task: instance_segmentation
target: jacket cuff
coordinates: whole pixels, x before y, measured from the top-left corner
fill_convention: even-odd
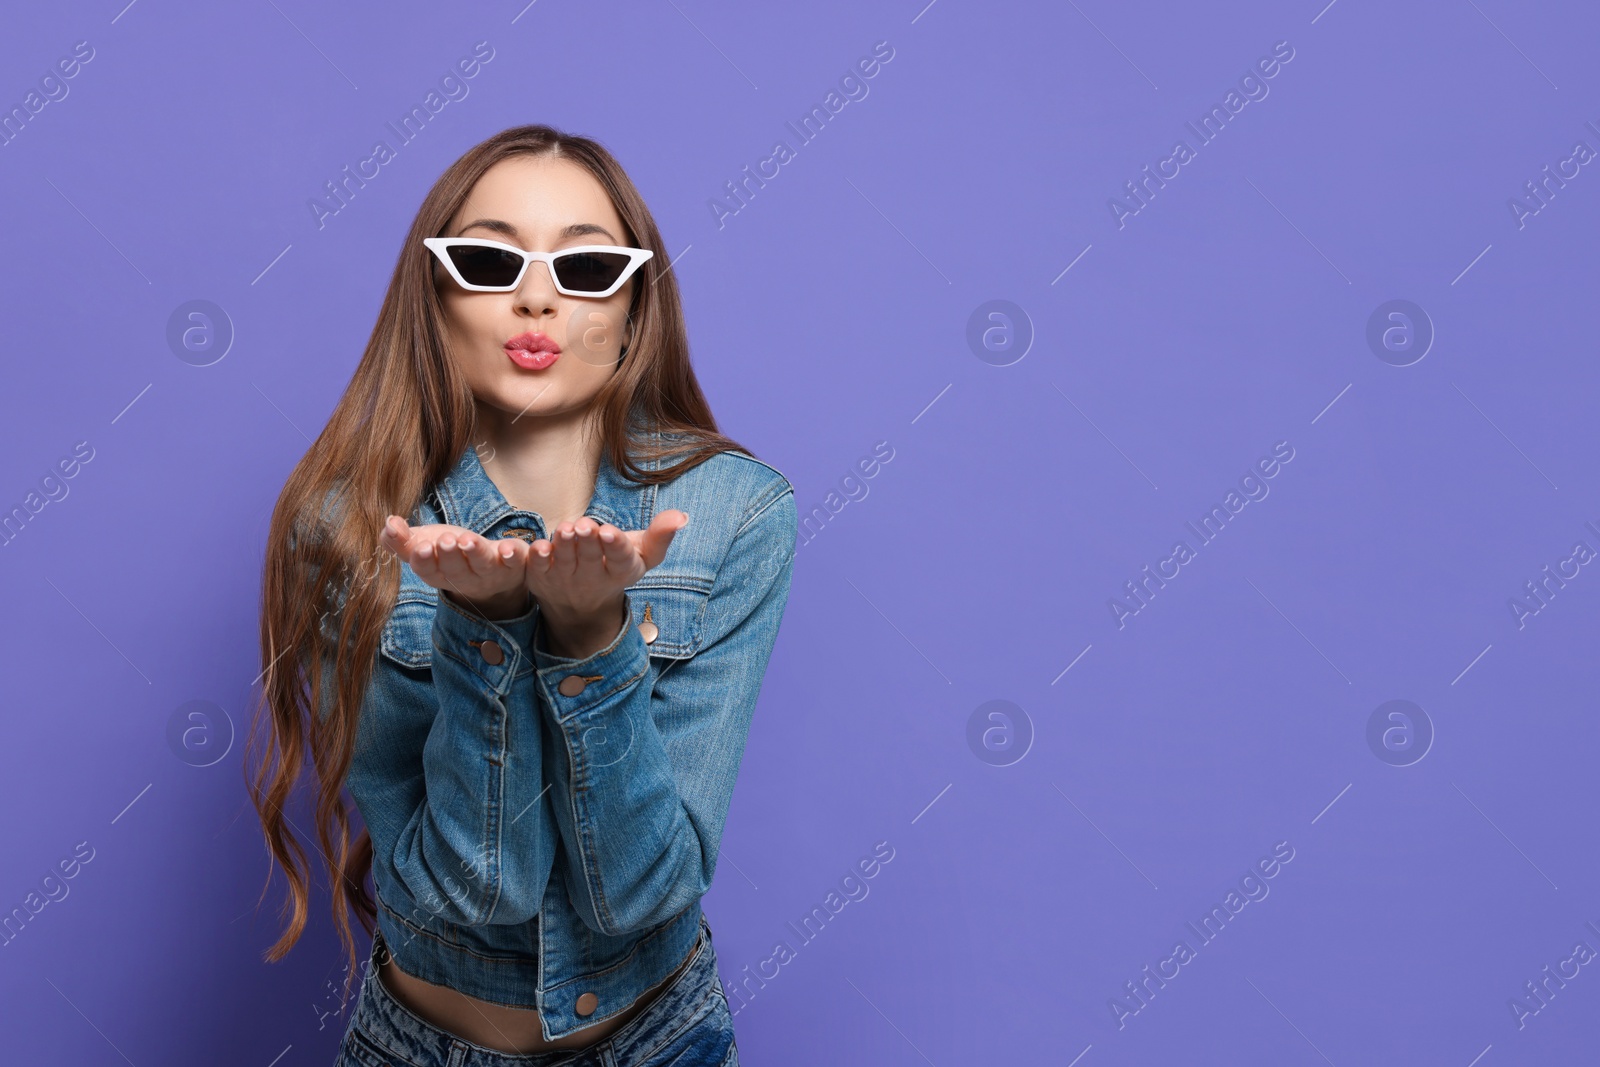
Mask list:
[[[625,593],[626,602],[622,626],[606,647],[582,659],[556,655],[544,647],[542,622],[536,627],[531,647],[539,685],[557,721],[563,722],[595,707],[638,681],[649,668],[648,648],[633,621],[631,595]]]
[[[490,621],[453,600],[441,590],[437,598],[438,606],[434,616],[433,645],[437,651],[462,663],[496,692],[503,695],[509,690],[511,679],[527,672],[530,666],[526,652],[538,619],[537,603],[532,604],[526,612],[511,619]]]

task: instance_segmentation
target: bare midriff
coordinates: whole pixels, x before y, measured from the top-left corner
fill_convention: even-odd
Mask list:
[[[554,1040],[544,1039],[538,1010],[517,1008],[488,1002],[404,973],[390,957],[379,964],[379,978],[395,999],[423,1020],[460,1038],[483,1047],[510,1054],[584,1049],[609,1037],[639,1014],[687,965],[693,954],[692,950],[674,972],[644,992],[630,1006],[612,1018]]]

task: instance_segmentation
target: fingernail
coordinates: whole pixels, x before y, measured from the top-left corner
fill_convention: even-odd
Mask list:
[[[608,531],[602,529],[599,533],[600,538],[607,543],[612,543],[615,539],[615,535]]]

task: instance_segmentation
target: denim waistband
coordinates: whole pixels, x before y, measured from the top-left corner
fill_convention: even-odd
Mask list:
[[[564,1049],[521,1054],[506,1053],[476,1045],[422,1019],[394,998],[379,978],[379,963],[384,947],[381,931],[375,932],[368,968],[350,1024],[363,1037],[399,1059],[418,1064],[437,1064],[441,1067],[606,1067],[644,1062],[653,1052],[703,1013],[719,982],[709,924],[702,913],[699,933],[686,966],[640,1014],[602,1041],[583,1049]]]

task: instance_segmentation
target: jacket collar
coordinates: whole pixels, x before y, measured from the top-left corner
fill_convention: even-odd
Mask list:
[[[463,450],[456,464],[435,486],[434,493],[444,523],[459,526],[483,535],[503,519],[513,516],[531,518],[539,536],[549,537],[548,523],[537,513],[520,509],[510,504],[484,469],[477,449],[470,445]],[[626,530],[642,529],[647,526],[657,487],[628,481],[602,451],[592,499],[583,513]],[[651,431],[650,435],[658,444],[661,435],[659,431]],[[646,461],[643,466],[654,469],[656,461]]]

